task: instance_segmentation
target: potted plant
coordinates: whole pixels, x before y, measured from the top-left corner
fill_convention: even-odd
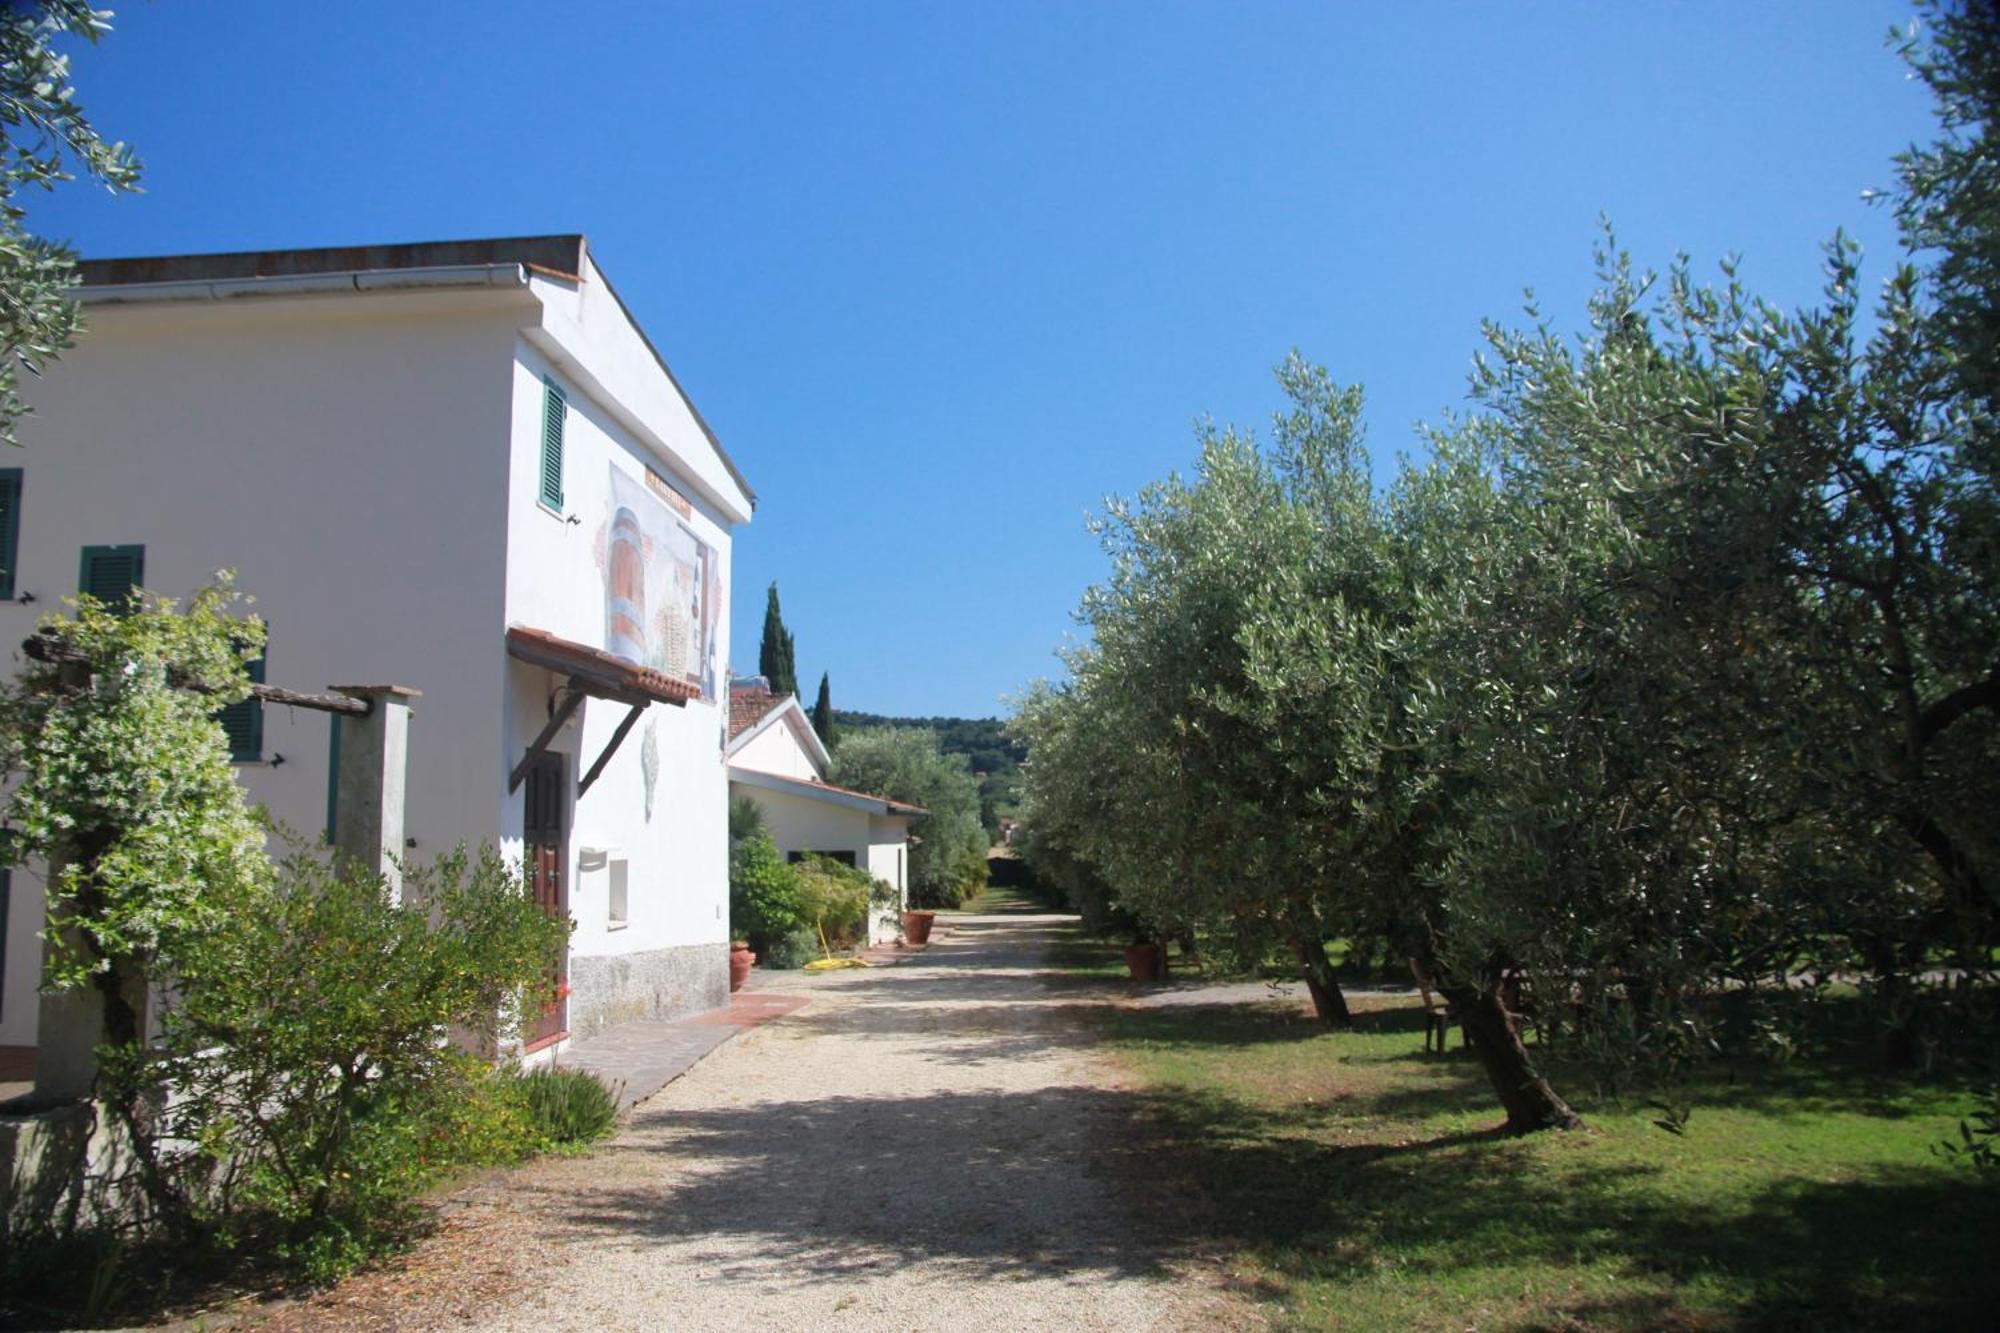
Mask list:
[[[1137,914],[1106,897],[1088,903],[1083,924],[1094,934],[1114,936],[1122,934],[1131,942],[1122,951],[1131,979],[1142,982],[1164,981],[1168,976],[1166,948],[1159,941],[1160,932]]]
[[[914,946],[923,945],[929,941],[936,915],[934,911],[910,901],[905,903],[899,915],[899,923],[904,943]]]
[[[928,943],[935,918],[935,912],[927,909],[909,909],[901,912],[899,919],[905,941],[911,945],[923,945]]]
[[[1166,981],[1166,945],[1160,944],[1160,931],[1143,917],[1115,903],[1108,903],[1098,918],[1102,931],[1108,935],[1119,933],[1133,943],[1126,944],[1126,971],[1132,974],[1132,981]]]
[[[730,989],[732,993],[740,990],[745,983],[756,960],[756,954],[751,951],[747,939],[733,939],[731,942],[729,960],[730,974]]]
[[[1125,948],[1123,954],[1131,978],[1136,981],[1147,982],[1165,981],[1168,975],[1166,950],[1160,943],[1154,940],[1139,938]]]

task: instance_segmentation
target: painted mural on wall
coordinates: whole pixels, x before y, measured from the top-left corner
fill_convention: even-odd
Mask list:
[[[722,603],[721,566],[715,549],[698,539],[682,519],[692,512],[687,500],[650,472],[643,484],[614,466],[610,468],[608,510],[599,548],[605,595],[605,649],[616,657],[672,675],[697,680],[706,699],[717,697],[717,620]]]

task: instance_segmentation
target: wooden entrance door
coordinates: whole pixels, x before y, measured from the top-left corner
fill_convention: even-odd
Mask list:
[[[524,867],[530,891],[543,910],[562,921],[568,918],[566,875],[566,834],[568,803],[568,764],[565,756],[546,751],[537,757],[525,780]],[[566,1030],[567,989],[565,944],[553,978],[556,994],[551,1003],[526,1025],[525,1040],[529,1050],[563,1036]]]

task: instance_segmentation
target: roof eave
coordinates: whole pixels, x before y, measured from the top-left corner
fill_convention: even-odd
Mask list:
[[[880,796],[851,790],[732,764],[727,767],[729,780],[856,810],[880,817],[914,817],[929,813],[925,809]]]

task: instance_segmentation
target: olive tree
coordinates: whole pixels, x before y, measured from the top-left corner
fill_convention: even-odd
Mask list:
[[[1323,946],[1349,926],[1356,901],[1347,864],[1329,837],[1321,795],[1275,752],[1270,718],[1250,679],[1254,635],[1299,579],[1324,575],[1327,561],[1367,564],[1360,524],[1328,546],[1329,530],[1369,488],[1358,436],[1359,395],[1295,359],[1278,372],[1292,409],[1277,420],[1269,452],[1248,434],[1203,427],[1193,476],[1170,476],[1129,500],[1113,499],[1095,525],[1112,563],[1108,579],[1086,593],[1079,615],[1092,644],[1069,658],[1070,684],[1028,696],[1016,725],[1029,742],[1028,809],[1029,851],[1048,841],[1089,863],[1120,905],[1164,933],[1199,925],[1254,957],[1275,946],[1297,957],[1323,1022],[1345,1026],[1350,1015]]]
[[[1911,57],[1940,100],[1941,138],[1904,156],[1899,211],[1911,252],[1866,311],[1856,251],[1838,235],[1828,247],[1824,300],[1793,314],[1748,295],[1730,265],[1705,284],[1679,259],[1663,275],[1640,271],[1608,240],[1582,336],[1566,336],[1532,309],[1526,330],[1489,326],[1467,414],[1430,435],[1428,456],[1377,495],[1358,438],[1357,405],[1296,359],[1280,373],[1291,402],[1266,451],[1248,437],[1207,431],[1193,480],[1169,479],[1110,509],[1101,527],[1113,568],[1080,612],[1092,636],[1065,685],[1030,695],[1019,723],[1031,744],[1028,811],[1047,843],[1143,915],[1285,930],[1377,931],[1431,972],[1464,1021],[1513,1130],[1577,1123],[1575,1113],[1535,1067],[1517,1031],[1524,981],[1598,1054],[1676,1059],[1706,1037],[1701,995],[1861,961],[1893,998],[1941,947],[1981,970],[2000,931],[1991,811],[2000,806],[2000,523],[1990,325],[1995,266],[1999,17],[1990,3],[1936,10],[1937,37]]]
[[[52,189],[78,172],[114,191],[136,190],[140,166],[125,144],[104,141],[86,116],[70,80],[69,57],[56,48],[65,37],[96,44],[110,29],[110,12],[92,8],[87,0],[29,0],[0,8],[0,299],[0,423],[0,439],[15,444],[14,425],[26,409],[19,395],[19,373],[24,369],[32,374],[72,345],[78,326],[77,309],[69,293],[75,281],[75,255],[66,245],[33,235],[28,228],[24,191]]]
[[[922,807],[928,813],[918,817],[910,842],[908,876],[913,905],[953,907],[984,885],[986,841],[979,817],[979,787],[963,756],[946,756],[939,750],[935,733],[924,728],[859,728],[844,737],[834,756],[828,778],[836,783]]]

